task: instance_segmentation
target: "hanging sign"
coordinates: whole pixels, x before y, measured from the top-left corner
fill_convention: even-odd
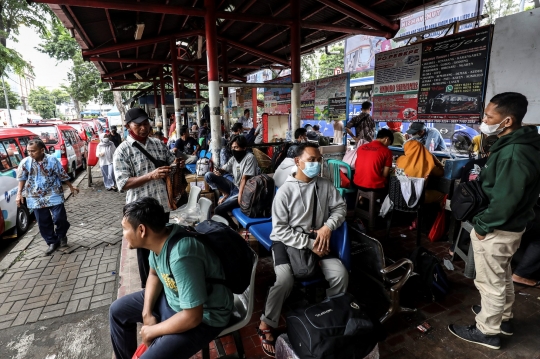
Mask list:
[[[376,60],[375,65],[375,80],[373,94],[373,118],[377,121],[407,121],[416,120],[417,110],[419,81],[422,52],[422,45],[418,44],[384,52],[375,55]]]
[[[430,41],[423,44],[422,65],[420,80],[420,88],[418,104],[418,119],[433,122],[447,122],[457,120],[461,123],[478,123],[480,119],[487,75],[488,61],[492,27],[485,27]]]

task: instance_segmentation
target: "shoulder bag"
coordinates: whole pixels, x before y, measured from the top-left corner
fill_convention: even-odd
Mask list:
[[[469,221],[479,213],[485,210],[488,206],[489,200],[481,188],[481,183],[476,180],[465,182],[459,184],[452,197],[450,207],[455,218],[460,221]]]

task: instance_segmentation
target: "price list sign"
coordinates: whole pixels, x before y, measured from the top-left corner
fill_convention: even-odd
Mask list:
[[[418,101],[418,119],[433,122],[445,122],[478,123],[482,112],[482,106],[487,76],[488,59],[490,47],[492,27],[484,27],[423,43],[422,60]]]

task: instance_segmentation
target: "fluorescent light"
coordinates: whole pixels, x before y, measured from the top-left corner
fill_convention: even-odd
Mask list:
[[[134,37],[135,37],[135,40],[140,40],[142,37],[144,31],[145,25],[144,23],[138,23],[140,24],[136,24],[136,29]]]
[[[134,73],[134,75],[137,79],[142,80],[143,79],[142,76],[137,73]]]

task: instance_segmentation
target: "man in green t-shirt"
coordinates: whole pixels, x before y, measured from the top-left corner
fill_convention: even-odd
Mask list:
[[[140,335],[148,348],[143,358],[189,358],[209,344],[228,324],[233,307],[233,295],[229,288],[221,284],[206,283],[206,277],[224,279],[224,273],[218,256],[194,237],[184,237],[176,243],[170,252],[169,262],[167,263],[167,249],[170,239],[174,237],[180,228],[178,225],[167,225],[164,209],[155,198],[145,197],[124,206],[122,224],[124,237],[133,248],[144,248],[150,250],[150,271],[145,290],[128,295],[116,300],[110,307],[110,326],[113,349],[117,359],[131,359],[137,348],[137,323],[143,323]]]

